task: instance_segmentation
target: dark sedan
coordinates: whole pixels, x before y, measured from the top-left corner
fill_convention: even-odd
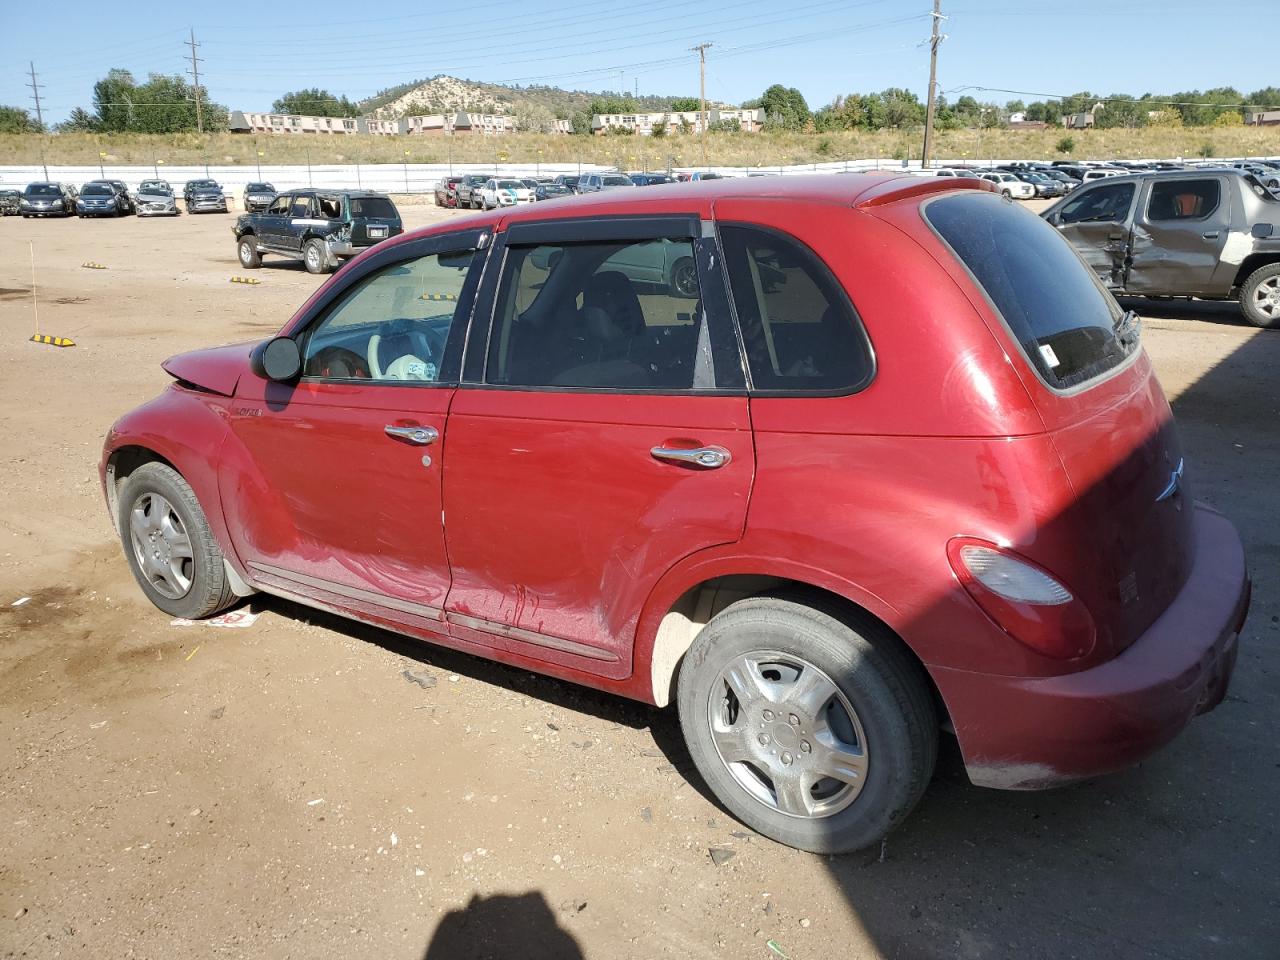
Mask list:
[[[542,201],[562,197],[573,196],[574,192],[571,188],[561,183],[555,182],[539,182],[534,191],[535,201]]]
[[[628,175],[636,186],[645,186],[672,183],[676,181],[670,176],[663,173],[649,173],[633,173]]]
[[[76,190],[65,184],[50,182],[37,182],[28,185],[23,192],[20,202],[20,213],[25,218],[29,217],[52,216],[68,217],[76,213]]]

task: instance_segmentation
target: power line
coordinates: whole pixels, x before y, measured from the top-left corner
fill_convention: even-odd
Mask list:
[[[1198,106],[1218,108],[1245,108],[1267,110],[1280,109],[1280,105],[1251,103],[1228,103],[1205,101],[1182,101],[1142,97],[1112,96],[1096,96],[1086,91],[1082,91],[1070,94],[1061,94],[987,87],[978,85],[964,85],[950,89],[945,93],[957,93],[967,91],[994,92],[1047,98],[1049,100],[1066,100],[1081,96],[1095,102],[1133,103],[1162,106]]]
[[[194,29],[191,28],[189,45],[191,49],[191,72],[193,79],[193,89],[195,100],[197,125],[198,133],[203,133],[201,90],[198,71],[198,63],[203,62],[203,58],[198,58],[196,54],[198,45],[194,36]]]

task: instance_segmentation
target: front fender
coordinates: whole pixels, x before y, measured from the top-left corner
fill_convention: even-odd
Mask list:
[[[235,557],[221,505],[218,487],[217,465],[220,451],[228,435],[227,416],[229,399],[200,391],[187,389],[174,384],[152,400],[122,416],[110,429],[105,440],[99,473],[114,529],[118,527],[115,490],[110,487],[118,458],[132,447],[164,460],[180,473],[191,487],[204,512],[211,531],[226,558],[231,561],[238,574],[245,575]]]

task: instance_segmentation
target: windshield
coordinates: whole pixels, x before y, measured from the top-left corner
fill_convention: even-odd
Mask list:
[[[526,186],[522,182],[514,180],[501,180],[496,183],[498,189],[522,189]]]
[[[166,182],[160,181],[145,181],[140,184],[139,189],[139,193],[167,193],[171,192],[171,188]]]
[[[61,189],[56,185],[52,184],[32,184],[25,189],[25,195],[30,196],[61,196]]]
[[[1138,348],[1137,335],[1126,335],[1123,312],[1068,243],[1055,229],[1033,214],[985,193],[966,193],[938,198],[924,206],[924,217],[971,274],[1024,351],[1028,361],[1046,383],[1058,389],[1077,387],[1117,366]]]
[[[395,206],[387,197],[351,197],[349,202],[352,217],[360,217],[384,219],[396,219],[398,215]]]
[[[602,183],[605,185],[632,186],[634,185],[630,179],[621,175],[609,175],[602,178]]]
[[[97,184],[86,184],[81,191],[81,196],[91,197],[98,196],[114,196],[114,191],[110,186]]]
[[[189,187],[195,189],[217,189],[218,185],[213,180],[198,180],[188,184]]]
[[[274,193],[274,187],[267,183],[251,183],[247,185],[246,190],[250,192]]]

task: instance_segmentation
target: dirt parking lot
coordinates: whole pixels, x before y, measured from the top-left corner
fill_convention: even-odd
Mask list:
[[[95,472],[103,436],[115,417],[165,386],[160,360],[182,350],[272,334],[320,281],[294,264],[268,265],[258,286],[240,286],[228,215],[144,221],[0,221],[0,920],[0,957],[457,958],[483,957],[694,958],[1275,958],[1280,955],[1280,754],[1275,733],[1280,712],[1280,530],[1274,496],[1280,469],[1280,335],[1247,328],[1230,305],[1141,303],[1145,342],[1179,417],[1195,492],[1234,518],[1246,540],[1256,591],[1228,701],[1136,770],[1050,793],[999,793],[970,787],[951,744],[920,808],[882,848],[835,859],[803,854],[755,837],[717,808],[695,780],[672,715],[327,617],[278,600],[254,598],[258,621],[245,630],[172,625],[135,588],[106,515]],[[33,345],[28,240],[36,245],[41,331],[75,338],[73,350]],[[403,208],[410,227],[457,215],[422,205]]]

